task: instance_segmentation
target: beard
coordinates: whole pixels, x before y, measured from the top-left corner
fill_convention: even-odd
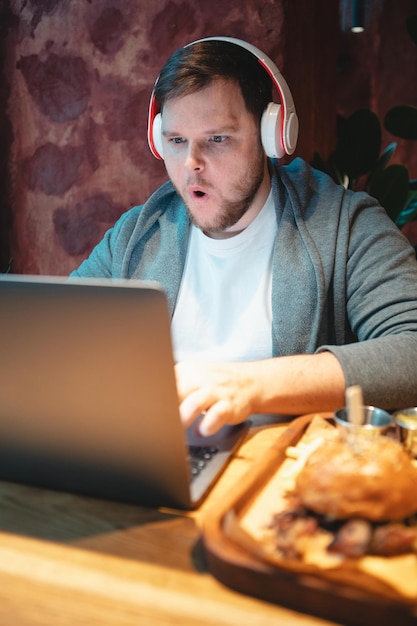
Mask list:
[[[222,198],[217,211],[210,219],[202,223],[194,213],[182,195],[189,218],[194,225],[207,234],[220,234],[232,227],[243,217],[251,206],[262,183],[265,175],[264,168],[264,155],[261,147],[259,151],[242,176],[236,181],[231,189],[232,199]],[[193,180],[193,184],[200,185],[209,190],[215,186],[204,181],[204,176],[198,176]]]

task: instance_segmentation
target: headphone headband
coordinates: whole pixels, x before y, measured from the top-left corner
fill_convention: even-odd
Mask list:
[[[269,103],[263,114],[261,122],[261,136],[264,149],[268,156],[280,158],[286,154],[290,155],[295,151],[298,135],[298,120],[293,99],[287,83],[273,61],[257,47],[241,39],[220,36],[199,39],[188,44],[184,48],[205,41],[223,41],[237,45],[247,50],[256,57],[261,65],[269,75],[278,92],[282,104]],[[155,96],[155,86],[151,95],[148,118],[148,141],[151,151],[157,159],[162,157],[161,117]],[[159,81],[159,76],[154,85]]]

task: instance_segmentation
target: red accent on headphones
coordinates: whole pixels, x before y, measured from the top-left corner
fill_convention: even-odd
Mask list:
[[[281,158],[286,154],[290,155],[294,152],[298,137],[298,119],[290,90],[285,80],[272,60],[259,49],[249,43],[239,39],[227,37],[209,37],[194,41],[185,47],[204,41],[223,41],[233,43],[244,48],[253,54],[270,76],[278,92],[281,104],[270,102],[262,115],[261,124],[261,134],[262,144],[267,156]],[[151,151],[157,159],[163,159],[163,154],[161,127],[161,117],[160,110],[157,104],[153,90],[151,95],[148,118],[148,143]]]

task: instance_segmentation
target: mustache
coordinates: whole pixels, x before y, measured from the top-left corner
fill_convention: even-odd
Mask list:
[[[202,186],[200,187],[210,188],[212,187],[211,183],[207,182],[203,176],[197,175],[192,175],[194,176],[189,176],[186,180],[186,185],[187,187],[192,186],[197,186],[195,187]]]

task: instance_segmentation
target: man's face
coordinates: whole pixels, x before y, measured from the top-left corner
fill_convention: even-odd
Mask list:
[[[243,230],[256,216],[265,202],[269,192],[270,184],[265,155],[260,142],[259,126],[253,116],[247,110],[238,85],[234,81],[217,80],[204,89],[192,94],[168,100],[164,106],[162,114],[162,127],[164,159],[168,175],[184,201],[191,219],[196,226],[212,237],[227,237]]]

